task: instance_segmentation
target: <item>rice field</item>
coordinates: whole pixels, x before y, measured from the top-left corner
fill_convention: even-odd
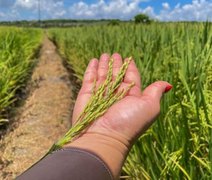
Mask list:
[[[150,25],[143,25],[125,24],[118,26],[101,26],[77,27],[65,29],[61,29],[55,28],[48,31],[49,37],[57,44],[60,53],[72,68],[75,72],[75,76],[82,81],[85,68],[91,58],[98,57],[104,52],[111,53],[118,52],[124,57],[132,56],[135,60],[141,74],[143,87],[144,88],[149,84],[157,80],[164,80],[170,82],[173,86],[172,91],[167,94],[161,104],[161,113],[155,124],[139,139],[133,147],[124,165],[122,175],[127,179],[210,179],[212,176],[212,73],[212,23],[154,23]]]
[[[68,66],[74,70],[74,74],[81,82],[86,67],[90,59],[94,57],[98,58],[101,54],[106,52],[110,54],[118,52],[124,57],[128,57],[132,56],[135,60],[140,72],[142,79],[143,89],[151,83],[157,80],[164,80],[170,82],[173,86],[173,90],[166,94],[161,104],[161,113],[156,122],[146,133],[142,135],[133,147],[128,157],[122,170],[122,178],[129,179],[186,179],[190,180],[197,179],[212,179],[212,23],[154,23],[147,25],[136,25],[132,23],[126,23],[115,26],[101,25],[67,28],[63,29],[57,28],[47,30],[49,38],[56,44],[61,55],[67,62]],[[8,122],[8,111],[14,104],[18,97],[17,92],[24,87],[37,61],[36,56],[43,37],[43,30],[11,27],[0,27],[0,126]]]
[[[0,27],[0,125],[4,124],[8,122],[7,115],[7,111],[16,100],[17,98],[16,94],[18,90],[20,90],[25,85],[26,81],[29,76],[32,69],[36,62],[35,55],[39,46],[40,46],[42,37],[42,30],[33,29],[15,28],[16,27],[11,28],[7,27]]]

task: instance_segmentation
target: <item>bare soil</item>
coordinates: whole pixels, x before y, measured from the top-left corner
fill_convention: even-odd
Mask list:
[[[23,105],[18,111],[16,122],[12,126],[11,131],[6,134],[2,139],[0,143],[0,179],[5,180],[13,179],[41,158],[48,150],[54,142],[66,132],[70,125],[70,121],[73,107],[73,98],[71,84],[67,70],[63,65],[61,57],[57,53],[55,45],[47,38],[44,38],[43,45],[40,54],[39,62],[32,75],[30,84],[33,86],[30,94]]]

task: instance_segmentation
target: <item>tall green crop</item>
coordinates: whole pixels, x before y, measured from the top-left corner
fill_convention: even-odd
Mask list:
[[[111,54],[118,51],[123,57],[133,56],[141,74],[142,78],[142,83],[144,87],[157,80],[165,80],[169,82],[174,86],[172,91],[164,97],[161,106],[161,114],[155,124],[144,134],[140,138],[133,147],[126,161],[123,171],[123,175],[132,179],[206,179],[212,178],[212,72],[212,24],[208,23],[154,23],[150,25],[142,25],[126,24],[114,27],[105,26],[78,27],[66,29],[53,29],[49,30],[49,36],[56,42],[60,49],[60,53],[65,57],[74,70],[77,77],[81,80],[89,60],[94,57],[99,57],[102,53],[107,52]]]
[[[21,88],[24,84],[35,62],[33,55],[34,55],[36,50],[40,44],[41,40],[42,34],[40,30],[32,29],[26,29],[2,27],[0,30],[0,125],[7,121],[4,117],[5,110],[15,101],[15,95],[17,90]]]

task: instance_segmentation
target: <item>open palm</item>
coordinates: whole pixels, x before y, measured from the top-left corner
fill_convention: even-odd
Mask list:
[[[169,90],[172,86],[168,83],[164,81],[158,81],[148,86],[142,93],[141,88],[141,81],[139,72],[134,62],[135,61],[131,61],[128,68],[125,76],[120,88],[121,89],[128,87],[131,82],[135,82],[135,86],[131,88],[127,95],[122,99],[110,107],[108,111],[90,126],[86,133],[97,133],[116,138],[124,143],[130,143],[135,139],[142,133],[151,125],[155,118],[160,112],[160,100],[163,93]],[[88,66],[84,76],[83,83],[82,87],[79,93],[74,109],[72,123],[76,122],[77,118],[84,108],[90,98],[92,94],[94,80],[97,80],[97,87],[104,82],[107,76],[109,66],[109,62],[110,56],[107,54],[103,54],[99,61],[96,59],[92,59]],[[123,62],[122,57],[116,53],[112,56],[114,60],[113,67],[113,79],[115,79]]]

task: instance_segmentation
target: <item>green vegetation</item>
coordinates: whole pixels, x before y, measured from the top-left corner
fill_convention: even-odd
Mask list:
[[[135,23],[150,23],[151,21],[150,17],[148,15],[144,14],[139,14],[134,17]]]
[[[132,59],[125,61],[120,69],[118,74],[115,80],[113,82],[112,79],[112,71],[113,59],[111,59],[109,65],[109,69],[106,80],[96,89],[94,85],[92,96],[89,102],[81,113],[76,122],[61,139],[58,140],[50,149],[46,155],[47,155],[57,150],[62,148],[65,144],[72,142],[74,138],[78,136],[94,121],[100,117],[115,103],[121,99],[125,96],[132,86],[134,86],[134,82],[131,83],[126,89],[119,92],[117,92],[117,90],[120,86],[123,81],[125,75],[128,67]],[[96,82],[93,83],[96,85]]]
[[[31,29],[10,28],[4,27],[6,28],[0,28],[0,73],[1,71],[0,80],[0,125],[8,121],[5,116],[5,112],[11,105],[16,99],[15,96],[16,92],[25,84],[29,74],[35,62],[36,61],[32,59],[41,42],[42,32],[41,30]]]
[[[77,77],[81,80],[89,60],[94,57],[98,57],[104,52],[112,53],[117,52],[121,53],[123,57],[133,56],[140,71],[142,78],[142,82],[144,87],[157,80],[165,80],[174,85],[173,90],[167,94],[162,102],[161,114],[157,121],[137,142],[130,153],[123,169],[123,175],[128,176],[133,179],[208,179],[212,177],[212,92],[212,25],[208,23],[154,23],[149,25],[135,25],[129,24],[118,26],[104,26],[80,27],[65,29],[53,29],[49,30],[49,36],[57,43],[61,54],[73,68]]]
[[[80,20],[70,19],[51,19],[53,20],[48,20],[34,21],[36,20],[28,21],[24,20],[20,21],[0,21],[0,26],[11,26],[28,27],[40,27],[44,28],[51,27],[67,27],[80,26],[84,26],[100,24],[102,25],[103,24],[117,25],[118,24],[127,22],[128,21],[123,21],[116,19],[110,19],[92,20],[88,20],[84,19]]]
[[[120,25],[121,21],[117,19],[112,19],[114,20],[110,20],[108,23],[108,25],[115,26]]]

